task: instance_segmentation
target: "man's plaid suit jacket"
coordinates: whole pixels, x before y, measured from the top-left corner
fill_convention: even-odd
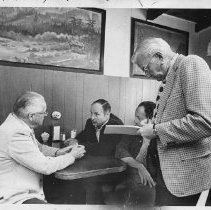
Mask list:
[[[155,121],[158,132],[159,139],[157,143],[159,158],[162,172],[166,186],[172,194],[178,197],[186,196],[198,193],[210,188],[211,184],[211,72],[209,67],[203,59],[194,55],[185,56],[179,55],[174,64],[169,70],[166,80],[166,84],[160,100],[159,107],[157,111],[157,116]]]

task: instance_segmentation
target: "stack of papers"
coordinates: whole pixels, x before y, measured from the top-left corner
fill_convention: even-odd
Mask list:
[[[122,134],[133,135],[137,135],[137,131],[141,128],[139,126],[127,125],[106,125],[105,129],[104,134]]]

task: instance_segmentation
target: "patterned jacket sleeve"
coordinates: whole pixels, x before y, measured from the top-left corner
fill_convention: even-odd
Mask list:
[[[179,144],[182,143],[199,140],[210,136],[211,126],[211,72],[209,67],[203,59],[197,56],[187,56],[182,62],[178,70],[180,81],[180,87],[182,90],[182,96],[184,99],[184,105],[182,104],[180,105],[185,107],[186,113],[184,117],[178,119],[174,119],[157,125],[156,128],[158,130],[158,134],[163,145],[165,145],[170,142],[174,142]]]

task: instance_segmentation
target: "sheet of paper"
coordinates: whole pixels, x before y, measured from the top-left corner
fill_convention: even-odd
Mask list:
[[[133,135],[137,135],[137,131],[141,128],[140,127],[131,125],[106,125],[106,127],[104,133],[105,134],[122,134]]]

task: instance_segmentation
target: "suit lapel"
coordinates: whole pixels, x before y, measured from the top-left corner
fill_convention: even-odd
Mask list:
[[[169,72],[166,79],[166,84],[163,92],[160,99],[159,107],[157,111],[157,116],[155,122],[157,124],[159,124],[161,121],[162,116],[166,106],[167,101],[172,91],[176,77],[176,71],[178,68],[180,62],[184,56],[183,55],[179,55],[176,60],[172,67],[169,70]]]

